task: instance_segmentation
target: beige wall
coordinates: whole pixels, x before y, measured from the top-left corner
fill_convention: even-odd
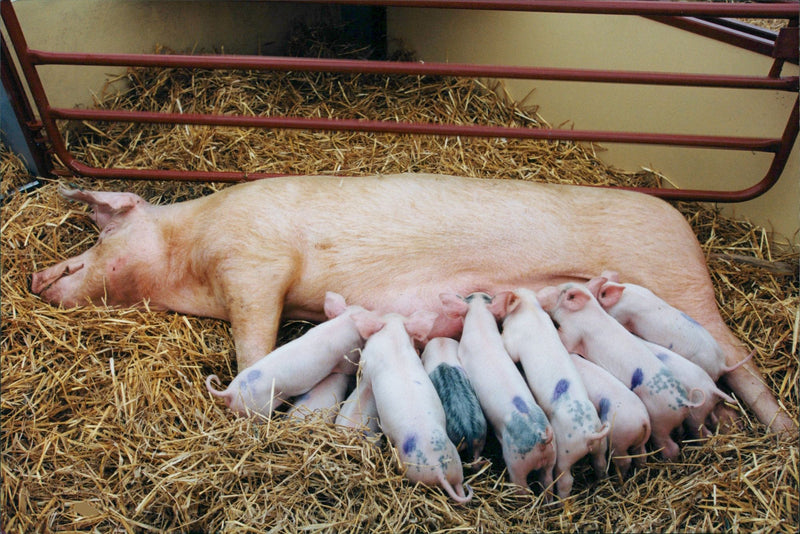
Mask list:
[[[389,9],[388,22],[389,35],[402,37],[404,44],[417,52],[422,60],[536,66],[753,75],[766,75],[771,64],[771,59],[639,17],[433,10]],[[776,92],[697,88],[653,87],[615,84],[506,80],[505,84],[512,97],[520,100],[531,93],[527,101],[540,106],[539,112],[552,126],[568,123],[579,129],[780,137],[796,95]],[[771,159],[769,155],[726,151],[628,145],[605,145],[608,150],[599,155],[609,163],[629,171],[647,167],[662,172],[679,187],[733,190],[751,186],[762,179]],[[750,202],[725,205],[726,212],[775,230],[777,240],[790,240],[797,245],[800,210],[800,166],[796,142],[789,164],[778,184],[766,195]],[[797,66],[786,67],[783,72],[797,74]]]
[[[763,75],[769,69],[770,59],[638,17],[513,13],[389,8],[388,31],[427,60],[498,63],[519,65],[748,74]],[[228,53],[280,53],[285,35],[295,20],[331,17],[330,8],[241,1],[95,0],[17,0],[14,5],[31,47],[65,51],[152,52],[157,43],[179,51],[224,51]],[[506,81],[511,95],[520,100],[533,91],[528,101],[540,105],[540,114],[554,126],[569,121],[575,128],[762,136],[780,136],[795,95],[765,92],[536,81]],[[612,165],[632,171],[645,166],[660,171],[680,187],[738,189],[760,181],[770,161],[766,155],[725,151],[613,145],[600,155]],[[758,200],[724,207],[727,212],[775,230],[777,237],[800,245],[798,231],[800,212],[800,163],[796,144],[786,171],[776,187]],[[90,91],[97,91],[120,70],[106,67],[50,67],[40,69],[53,106],[90,105]],[[796,65],[784,70],[797,75]]]
[[[282,52],[286,34],[294,22],[313,18],[329,12],[316,6],[296,6],[288,4],[228,0],[222,1],[116,0],[17,0],[14,7],[30,47],[47,50],[77,52],[152,53],[158,44],[180,52],[192,51],[213,53],[217,52],[247,54],[274,54]],[[38,69],[53,106],[85,105],[91,103],[90,91],[99,91],[106,80],[125,70],[120,68],[47,66]]]

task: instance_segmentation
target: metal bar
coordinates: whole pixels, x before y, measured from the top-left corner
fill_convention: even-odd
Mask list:
[[[137,169],[101,169],[89,166],[77,160],[69,153],[55,124],[56,118],[158,123],[223,125],[327,130],[352,129],[361,131],[465,136],[530,138],[551,140],[662,144],[676,146],[704,147],[773,152],[775,156],[764,179],[752,187],[739,191],[681,190],[644,188],[630,188],[669,199],[732,202],[754,198],[771,187],[781,174],[798,133],[798,105],[797,100],[781,139],[560,130],[479,126],[463,126],[335,119],[309,119],[294,117],[252,117],[93,110],[51,109],[36,70],[36,64],[93,64],[108,65],[107,60],[163,61],[174,61],[182,56],[112,55],[71,55],[29,50],[10,1],[0,0],[3,18],[48,136],[56,154],[71,172],[91,177],[235,181],[259,179],[278,175],[263,173]],[[800,5],[794,2],[782,4],[734,4],[632,1],[510,0],[332,0],[335,4],[531,11],[574,13],[721,16],[790,18],[790,25],[796,28]],[[617,71],[613,72],[582,70],[437,64],[395,63],[373,62],[374,72],[412,74],[447,74],[465,76],[508,77],[526,77],[572,81],[589,81],[635,83],[797,90],[798,78],[769,78]],[[369,62],[355,61],[350,65],[344,60],[316,60],[234,56],[210,58],[215,68],[269,68],[277,70],[299,70],[298,66],[311,70],[332,70],[342,72],[368,72]],[[186,57],[182,66],[197,68],[209,67],[208,58]],[[230,63],[243,60],[253,62],[250,67]],[[313,0],[299,0],[299,3],[319,3]],[[97,61],[97,63],[69,63],[76,61]],[[268,65],[270,61],[286,63]]]
[[[780,148],[781,139],[645,133],[571,130],[473,125],[462,125],[345,119],[306,118],[300,117],[262,117],[234,115],[216,115],[83,109],[51,108],[51,115],[57,119],[172,124],[294,129],[329,131],[347,130],[380,133],[413,134],[476,137],[498,137],[536,139],[555,141],[586,141],[677,146],[777,152]]]
[[[313,4],[322,3],[346,5],[368,5],[390,7],[431,8],[536,12],[551,12],[585,14],[634,15],[703,16],[740,17],[757,18],[780,18],[797,17],[800,12],[800,6],[795,2],[764,4],[739,3],[643,1],[639,0],[617,1],[606,0],[594,1],[560,0],[326,0],[295,0],[295,3]],[[282,2],[289,0],[276,0]]]
[[[714,87],[783,90],[796,92],[798,88],[798,77],[773,78],[767,77],[625,71],[609,71],[581,69],[524,67],[431,62],[394,62],[367,60],[326,59],[265,56],[206,56],[139,54],[105,54],[63,53],[29,50],[31,61],[36,65],[85,65],[118,66],[263,70],[308,72],[313,71],[384,74],[431,75],[571,81],[701,87]]]
[[[2,83],[9,97],[14,114],[19,124],[27,147],[33,160],[31,164],[35,167],[35,171],[40,174],[52,174],[52,169],[46,148],[38,137],[42,125],[37,119],[25,93],[24,87],[18,73],[9,49],[4,37],[0,34],[0,68],[2,72]]]
[[[650,188],[624,188],[654,195],[667,200],[702,201],[710,201],[724,203],[743,202],[757,197],[763,194],[776,184],[780,177],[790,156],[794,143],[797,138],[800,127],[800,100],[796,99],[787,124],[782,135],[782,146],[773,159],[767,172],[761,181],[745,189],[734,191],[722,191]]]
[[[793,142],[797,137],[800,125],[799,102],[797,98],[782,136],[782,144],[763,179],[758,183],[748,188],[736,191],[729,191],[624,187],[619,188],[637,191],[657,196],[666,200],[699,201],[710,201],[724,203],[739,202],[753,199],[767,191],[776,183],[784,169],[793,147]],[[279,174],[205,171],[187,171],[119,168],[105,169],[91,167],[76,161],[73,166],[83,175],[96,178],[121,178],[159,180],[166,179],[192,181],[240,181],[253,180],[278,176],[284,176]],[[600,187],[615,187],[613,186],[596,186]]]
[[[22,71],[41,119],[43,129],[47,136],[47,140],[51,145],[56,154],[68,168],[75,159],[68,151],[61,135],[54,121],[49,113],[50,107],[45,91],[35,67],[31,62],[28,53],[29,48],[10,0],[1,0],[0,5],[0,13],[13,46]]]

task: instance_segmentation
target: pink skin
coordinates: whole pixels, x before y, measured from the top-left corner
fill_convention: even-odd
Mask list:
[[[362,381],[367,382],[373,393],[382,430],[394,447],[406,470],[405,476],[412,481],[442,487],[452,499],[461,504],[471,501],[472,491],[469,487],[464,491],[462,466],[455,445],[448,439],[445,428],[445,414],[435,389],[423,367],[413,342],[426,340],[437,316],[430,312],[416,312],[407,318],[398,314],[379,315],[373,312],[353,314],[353,320],[362,336],[368,339],[361,356]]]
[[[306,393],[332,372],[354,374],[357,368],[360,349],[363,345],[363,340],[351,318],[355,314],[366,311],[359,306],[347,306],[343,298],[335,293],[327,292],[325,302],[326,313],[331,319],[314,327],[298,338],[278,348],[238,374],[225,391],[218,391],[212,385],[212,381],[219,381],[215,374],[206,378],[206,387],[211,394],[224,399],[229,408],[240,415],[258,414],[265,417],[290,397]]]
[[[569,354],[585,386],[588,395],[602,419],[609,422],[611,427],[608,437],[609,442],[610,456],[621,477],[625,478],[633,462],[629,454],[634,456],[633,463],[640,468],[646,463],[646,454],[645,445],[651,434],[651,428],[649,416],[645,406],[637,395],[616,378],[601,367],[575,354]]]
[[[292,407],[287,412],[287,417],[302,421],[309,417],[316,412],[324,412],[326,416],[325,420],[330,423],[334,422],[337,415],[337,406],[345,400],[347,389],[352,376],[344,373],[332,373],[319,382],[309,391],[291,400]]]
[[[338,292],[350,302],[376,311],[409,314],[418,309],[442,313],[439,293],[499,292],[523,286],[535,290],[569,281],[582,282],[604,269],[614,269],[627,280],[650,288],[668,302],[692,316],[711,333],[723,349],[729,366],[748,356],[720,317],[702,252],[690,227],[679,213],[662,200],[626,191],[533,183],[514,180],[487,180],[413,174],[351,178],[333,177],[300,177],[268,179],[229,187],[210,196],[166,206],[152,206],[134,194],[62,190],[66,197],[90,203],[102,237],[90,251],[32,275],[32,290],[48,302],[70,306],[105,299],[108,305],[137,306],[146,298],[150,307],[230,320],[240,372],[274,349],[280,318],[324,320],[321,303],[326,290]],[[795,431],[795,424],[779,407],[753,366],[744,366],[725,377],[739,398],[755,409],[760,420],[780,430]],[[458,337],[462,323],[442,315],[435,324],[430,336]],[[596,247],[596,228],[603,228],[603,247]],[[431,229],[436,229],[437,239],[431,240]]]
[[[689,432],[694,438],[700,435],[707,436],[711,435],[705,425],[709,418],[713,426],[716,422],[712,412],[720,400],[735,404],[735,400],[718,388],[713,380],[703,368],[674,352],[658,345],[642,340],[642,343],[668,367],[679,381],[683,384],[687,391],[702,392],[701,406],[690,408],[686,423]]]
[[[636,338],[602,309],[589,288],[579,284],[566,283],[560,286],[542,289],[537,295],[542,306],[559,325],[559,335],[567,350],[577,353],[599,365],[630,387],[639,397],[647,409],[651,423],[651,438],[655,446],[661,449],[661,455],[667,459],[675,459],[679,453],[679,447],[670,437],[670,433],[686,419],[690,405],[686,391],[666,366],[660,361]]]
[[[686,314],[668,304],[647,288],[633,284],[620,284],[617,273],[606,271],[600,276],[609,280],[599,286],[596,297],[604,309],[630,331],[640,337],[658,345],[665,347],[685,357],[701,367],[716,381],[724,374],[733,370],[747,360],[743,360],[733,367],[726,366],[725,355],[722,349],[709,332]]]
[[[573,483],[571,472],[572,465],[585,456],[591,453],[596,475],[605,476],[607,447],[605,438],[610,430],[609,424],[600,422],[596,409],[589,398],[580,376],[562,343],[550,317],[540,306],[533,290],[517,289],[512,294],[503,324],[502,338],[506,349],[513,360],[521,363],[527,382],[537,401],[547,416],[553,428],[557,445],[557,458],[555,466],[556,486],[559,497],[564,498],[569,496]]]
[[[502,447],[503,457],[512,482],[520,487],[521,494],[528,488],[527,475],[534,470],[541,470],[539,481],[548,492],[553,484],[553,470],[556,460],[556,442],[552,428],[505,348],[496,321],[505,315],[511,293],[503,293],[492,298],[484,293],[475,293],[465,298],[450,294],[440,295],[446,312],[450,317],[463,319],[463,328],[458,354],[463,367],[476,393],[482,408]]]
[[[374,395],[370,383],[362,379],[358,381],[356,386],[340,408],[335,420],[335,424],[341,426],[359,429],[368,437],[374,437],[378,436],[380,429],[378,413]]]

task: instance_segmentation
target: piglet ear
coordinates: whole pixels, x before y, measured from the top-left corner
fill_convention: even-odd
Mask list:
[[[586,284],[585,283],[586,288],[597,298],[601,288],[608,280],[608,279],[602,276],[591,278]]]
[[[564,295],[563,302],[563,306],[570,311],[578,311],[584,308],[587,302],[592,299],[592,295],[580,287],[574,287],[567,290]]]
[[[445,316],[452,319],[462,318],[466,315],[468,308],[467,302],[461,297],[455,294],[445,293],[439,294],[439,296],[443,306]]]
[[[493,298],[489,308],[496,319],[501,320],[509,313],[515,309],[519,303],[519,297],[511,291],[504,291],[496,294]]]
[[[410,315],[404,322],[405,327],[411,338],[422,343],[426,342],[435,322],[438,317],[437,313],[428,311],[418,310]]]
[[[615,271],[609,270],[604,270],[600,275],[600,276],[605,278],[610,281],[613,282],[619,283],[620,281],[619,273]]]
[[[625,288],[624,285],[612,282],[608,282],[602,286],[597,296],[598,300],[603,308],[606,309],[616,305],[619,301]]]
[[[330,291],[326,293],[324,304],[324,313],[328,319],[332,319],[342,314],[345,310],[347,306],[344,298],[339,294]]]
[[[553,310],[558,303],[559,289],[554,286],[548,286],[538,291],[536,294],[537,299],[544,310],[549,312]]]
[[[385,322],[381,316],[371,311],[363,311],[355,313],[350,316],[358,331],[360,336],[364,339],[367,339],[380,330],[385,326]]]
[[[71,189],[62,185],[59,189],[61,195],[71,200],[84,202],[90,205],[93,209],[93,213],[92,218],[101,230],[115,217],[122,216],[137,206],[147,204],[144,200],[136,194],[124,192],[114,192],[86,191],[78,189]]]

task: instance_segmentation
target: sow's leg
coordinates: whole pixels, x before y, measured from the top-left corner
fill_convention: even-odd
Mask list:
[[[643,201],[648,207],[650,221],[641,220],[632,226],[640,229],[635,242],[624,239],[631,236],[619,228],[617,236],[613,231],[605,236],[605,264],[619,271],[622,279],[650,288],[672,305],[688,313],[707,329],[725,351],[727,365],[731,366],[746,358],[749,353],[724,322],[717,306],[715,293],[703,252],[691,228],[680,213],[666,204]],[[796,432],[797,426],[786,411],[781,408],[752,359],[723,378],[742,402],[749,406],[759,420],[776,432]],[[651,224],[658,221],[658,229]]]

